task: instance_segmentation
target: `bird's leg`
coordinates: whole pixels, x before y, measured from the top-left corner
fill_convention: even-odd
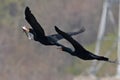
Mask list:
[[[61,46],[58,46],[57,49],[61,51],[63,51]]]

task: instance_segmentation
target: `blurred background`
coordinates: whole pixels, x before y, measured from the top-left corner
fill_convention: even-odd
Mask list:
[[[24,32],[22,31],[21,26],[25,26],[30,27],[30,26],[25,19],[24,12],[26,5],[27,7],[28,5],[32,12],[44,29],[47,35],[56,33],[54,29],[55,25],[66,32],[75,31],[79,30],[82,26],[84,26],[86,30],[85,32],[74,36],[74,40],[75,39],[82,44],[85,48],[94,53],[99,54],[97,55],[108,56],[111,60],[115,60],[118,59],[117,48],[118,30],[119,6],[118,2],[114,2],[111,0],[0,0],[0,56],[0,80],[99,80],[112,80],[114,79],[108,77],[114,77],[119,73],[117,64],[113,64],[105,62],[95,62],[98,64],[93,63],[93,61],[84,61],[75,57],[72,56],[65,52],[58,50],[56,46],[45,46],[37,42],[28,39]],[[59,42],[71,48],[73,48],[70,43],[64,40],[62,40]],[[102,78],[105,77],[104,79]]]

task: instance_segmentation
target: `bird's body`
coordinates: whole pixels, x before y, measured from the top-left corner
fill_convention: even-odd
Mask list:
[[[30,24],[32,28],[30,29],[29,29],[24,26],[23,29],[26,33],[28,37],[29,36],[30,37],[28,33],[31,33],[33,36],[35,41],[37,41],[44,45],[53,45],[62,46],[58,43],[57,42],[57,41],[63,39],[63,37],[62,36],[58,34],[54,34],[52,35],[46,36],[44,31],[40,24],[39,24],[34,16],[31,12],[29,8],[30,7],[26,7],[25,12],[25,18],[29,24]],[[80,31],[76,32],[71,32],[67,34],[70,34],[71,36],[74,35],[84,32],[85,28],[84,30],[84,26]]]
[[[75,49],[73,52],[70,48],[63,46],[61,46],[62,51],[64,51],[72,55],[73,56],[75,56],[83,60],[94,60],[105,61],[113,63],[117,63],[114,61],[109,60],[109,58],[103,56],[99,56],[94,54],[91,52],[87,50],[80,44],[70,36],[66,33],[62,31],[56,27],[55,26],[55,30],[67,40],[72,44]]]

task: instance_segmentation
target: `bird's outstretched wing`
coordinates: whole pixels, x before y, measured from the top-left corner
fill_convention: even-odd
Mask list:
[[[68,35],[72,36],[76,35],[85,31],[85,28],[83,26],[79,31],[73,32],[67,32]],[[62,39],[64,38],[59,34],[55,34],[51,35],[48,35],[53,38],[57,41],[61,40]]]
[[[79,49],[84,50],[85,50],[80,44],[69,35],[66,33],[62,31],[55,26],[55,30],[67,40],[74,46],[75,50],[79,48]]]
[[[76,35],[80,33],[83,33],[85,31],[85,27],[81,27],[79,31],[73,32],[68,32],[67,34],[71,36]]]
[[[27,8],[26,6],[25,11],[25,18],[27,21],[31,26],[36,33],[41,36],[45,36],[45,33],[41,26],[37,21],[33,14],[31,12],[28,6]]]

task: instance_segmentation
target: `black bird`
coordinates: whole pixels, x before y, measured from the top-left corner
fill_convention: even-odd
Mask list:
[[[34,39],[34,40],[39,42],[45,45],[54,45],[61,46],[61,45],[57,43],[57,41],[63,39],[63,37],[62,36],[58,34],[54,34],[52,35],[46,36],[44,30],[43,29],[34,16],[31,12],[29,8],[30,7],[26,7],[25,12],[25,18],[29,24],[30,24],[32,28],[28,28],[24,26],[25,27],[22,27],[25,32],[27,35],[29,39]],[[85,31],[85,30],[83,26],[82,29],[81,29],[77,32],[73,32],[67,33],[72,36],[73,35],[77,35],[75,34],[81,33]]]
[[[105,61],[113,63],[116,63],[116,61],[113,61],[109,60],[109,58],[101,56],[96,55],[92,53],[87,50],[80,44],[70,36],[66,33],[62,31],[56,27],[55,28],[55,29],[57,32],[58,33],[61,35],[72,44],[75,49],[75,51],[73,51],[69,48],[64,46],[60,46],[62,51],[68,52],[69,53],[73,56],[75,56],[81,59],[86,60],[94,60]]]

